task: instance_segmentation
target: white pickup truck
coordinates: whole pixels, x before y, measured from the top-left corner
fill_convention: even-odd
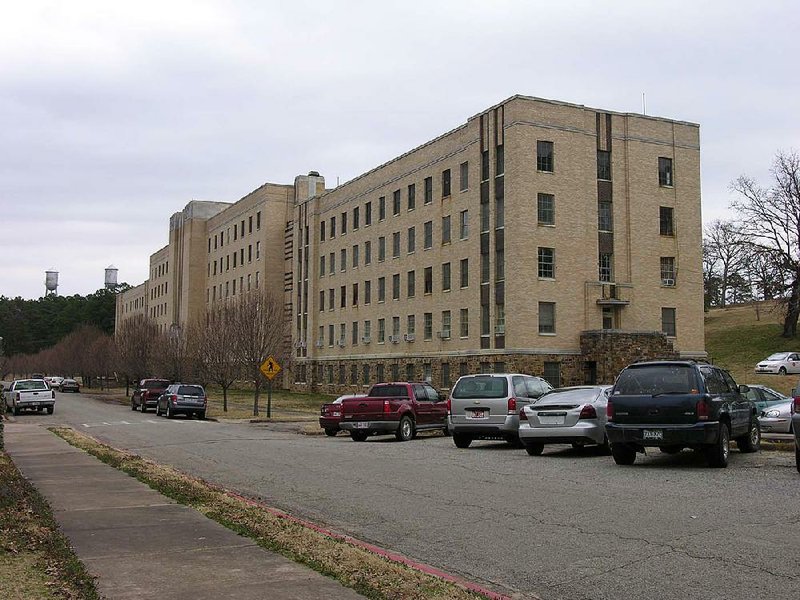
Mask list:
[[[54,413],[55,397],[55,391],[50,389],[44,379],[24,379],[22,380],[16,380],[7,388],[3,390],[3,399],[7,410],[13,412],[14,415],[19,415],[23,409],[30,409],[40,411],[46,409],[48,414]]]

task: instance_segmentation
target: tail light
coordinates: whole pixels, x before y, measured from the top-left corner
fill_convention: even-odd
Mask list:
[[[204,396],[204,405],[207,406],[208,402],[207,396]]]
[[[171,398],[170,398],[174,405],[175,404],[176,404],[178,399],[177,395],[172,395]]]
[[[53,399],[55,399],[56,395],[55,394],[55,390],[51,390],[51,394]]]
[[[614,409],[612,400],[609,397],[607,404],[606,412],[607,414],[607,421],[611,422],[612,420],[613,422],[614,414]]]
[[[507,404],[508,414],[513,415],[517,413],[517,402],[516,398],[512,397],[510,399],[509,397]]]
[[[800,396],[796,396],[793,398],[793,402],[791,405],[791,414],[800,413]]]
[[[579,417],[579,419],[596,419],[597,415],[596,411],[593,405],[589,404],[585,404],[581,410]]]
[[[710,414],[710,407],[708,403],[705,398],[701,398],[696,405],[697,418],[701,421],[708,421]]]
[[[522,421],[529,421],[525,412],[525,408],[523,407],[519,412],[519,420]]]
[[[451,415],[451,399],[449,396],[446,401],[446,406],[447,414],[450,415]]]
[[[383,414],[387,414],[391,413],[391,404],[389,400],[384,400],[383,409]]]

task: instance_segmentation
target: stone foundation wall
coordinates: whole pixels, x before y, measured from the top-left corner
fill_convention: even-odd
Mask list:
[[[616,377],[623,368],[629,364],[636,361],[662,358],[673,359],[679,358],[679,354],[675,349],[671,340],[662,332],[650,331],[643,331],[596,330],[598,331],[584,331],[581,335],[581,351],[583,361],[594,362],[598,383],[613,383]]]

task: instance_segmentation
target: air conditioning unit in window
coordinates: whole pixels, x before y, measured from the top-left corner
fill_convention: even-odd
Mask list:
[[[338,347],[343,348],[345,347],[345,344],[346,342],[344,338],[342,338],[337,341],[337,343]]]
[[[305,348],[308,346],[307,345],[306,341],[302,340],[298,340],[295,345],[297,349],[298,348]]]
[[[663,278],[662,280],[662,284],[663,286],[674,287],[675,285],[675,279],[671,278]]]
[[[324,347],[324,341],[322,340],[318,340],[315,345],[317,348],[321,348]]]
[[[505,333],[505,325],[503,324],[501,325],[496,325],[495,328],[495,334],[498,335],[504,335]]]
[[[437,334],[440,339],[448,339],[451,337],[451,333],[449,329],[445,330],[443,330],[438,332]]]
[[[404,339],[407,342],[413,342],[415,339],[415,335],[413,334],[408,333],[403,335]]]
[[[371,340],[370,336],[362,336],[361,341],[364,344],[369,344]]]
[[[388,338],[389,342],[392,343],[399,343],[400,340],[400,336],[398,335],[389,335]]]

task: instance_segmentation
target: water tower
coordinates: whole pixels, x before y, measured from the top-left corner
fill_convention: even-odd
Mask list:
[[[46,295],[57,295],[58,279],[59,272],[53,269],[51,269],[46,271],[46,279],[45,283],[46,289]]]
[[[118,282],[118,270],[113,264],[108,266],[105,270],[105,288],[113,291],[117,288]]]

